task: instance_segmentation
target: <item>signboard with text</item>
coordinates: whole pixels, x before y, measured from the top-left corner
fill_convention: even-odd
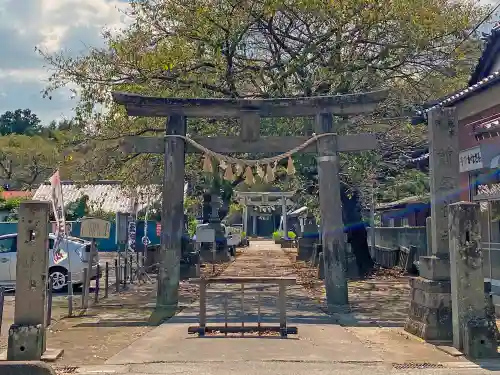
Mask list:
[[[102,239],[106,239],[110,237],[110,229],[111,225],[109,221],[97,218],[85,218],[81,220],[80,236],[85,238]]]
[[[481,150],[479,146],[460,152],[459,157],[459,172],[466,172],[483,168],[483,160]]]
[[[199,243],[211,243],[215,242],[215,229],[204,226],[198,226],[196,230],[196,242]]]
[[[116,243],[121,245],[125,245],[128,241],[128,227],[129,213],[117,212],[116,215]]]

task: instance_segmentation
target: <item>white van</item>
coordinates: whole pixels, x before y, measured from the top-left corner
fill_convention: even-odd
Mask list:
[[[60,242],[58,249],[54,249],[54,245],[56,237],[52,232],[49,236],[49,275],[52,281],[52,291],[59,292],[66,288],[69,264],[71,265],[72,284],[78,286],[83,284],[83,269],[87,267],[90,254],[90,242],[74,237],[67,237]],[[0,285],[15,288],[16,276],[17,250],[17,234],[0,235]],[[97,253],[92,262],[91,273],[92,278],[95,278],[97,274],[97,266],[99,262],[99,257]]]

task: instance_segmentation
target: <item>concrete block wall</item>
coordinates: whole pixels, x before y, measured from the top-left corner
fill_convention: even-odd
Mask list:
[[[375,241],[376,249],[372,251],[372,255],[376,263],[381,265],[384,267],[393,267],[398,264],[399,254],[398,254],[400,247],[406,247],[415,246],[417,250],[413,260],[417,260],[420,256],[427,255],[427,244],[426,227],[375,227]],[[371,228],[367,228],[369,239],[371,235]]]

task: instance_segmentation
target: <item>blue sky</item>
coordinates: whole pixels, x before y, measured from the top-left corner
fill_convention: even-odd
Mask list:
[[[86,46],[102,46],[101,32],[104,27],[117,28],[123,26],[127,18],[120,9],[124,9],[127,5],[125,0],[0,0],[0,90],[0,114],[8,110],[14,110],[18,108],[29,108],[40,117],[47,125],[52,119],[72,118],[75,101],[67,90],[59,90],[51,100],[42,98],[41,91],[45,87],[48,74],[43,61],[34,50],[35,45],[53,52],[63,49],[73,54],[78,54],[86,50]]]
[[[40,92],[45,87],[48,73],[41,60],[34,50],[35,45],[53,52],[63,49],[73,54],[78,54],[85,51],[87,46],[102,46],[100,34],[104,27],[116,29],[123,26],[127,19],[123,12],[127,5],[125,0],[0,0],[0,80],[0,113],[19,108],[29,108],[41,118],[46,125],[52,120],[72,117],[75,101],[67,90],[60,90],[54,94],[52,100],[43,99]]]

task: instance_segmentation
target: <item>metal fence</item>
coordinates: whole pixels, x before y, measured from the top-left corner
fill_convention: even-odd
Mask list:
[[[500,243],[494,242],[482,242],[481,246],[483,253],[483,269],[484,277],[493,280],[500,280]]]

